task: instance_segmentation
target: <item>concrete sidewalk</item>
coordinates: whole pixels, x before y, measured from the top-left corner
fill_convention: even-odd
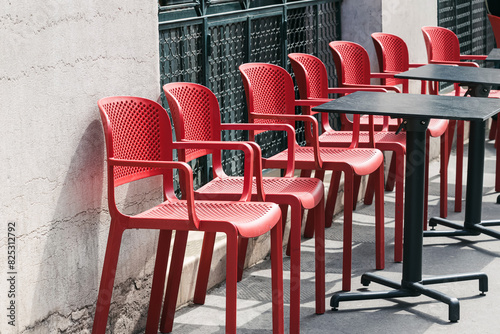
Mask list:
[[[451,330],[455,333],[499,333],[500,326],[500,241],[484,235],[472,237],[438,238],[424,238],[423,261],[423,277],[430,276],[483,271],[489,278],[489,291],[482,297],[479,292],[477,281],[462,282],[433,285],[433,288],[460,300],[460,320],[456,323],[449,323],[447,305],[424,296],[384,300],[341,302],[338,311],[332,311],[329,306],[331,294],[341,289],[342,231],[342,215],[335,217],[332,227],[326,230],[326,314],[316,316],[314,306],[314,240],[302,240],[301,333],[439,333]],[[270,333],[272,329],[271,322],[271,301],[270,261],[264,261],[244,271],[244,279],[238,285],[238,333]],[[205,305],[187,305],[176,312],[173,333],[224,333],[225,309],[225,288],[223,284],[209,291]],[[381,291],[388,289],[373,282],[367,289],[360,284],[360,276],[365,272],[374,271],[375,257],[373,206],[359,205],[354,215],[352,291],[362,290]],[[483,210],[483,220],[500,219],[500,205],[495,204],[497,195],[494,191],[495,154],[492,141],[488,141],[486,153]],[[377,272],[382,276],[400,281],[402,264],[393,262],[394,208],[394,192],[385,192],[386,239],[386,269]],[[439,215],[438,195],[439,191],[438,162],[431,162],[431,182],[429,212],[430,217]],[[449,220],[463,222],[464,212],[458,213],[453,212],[455,156],[451,156],[449,172]],[[284,257],[285,327],[288,333],[289,315],[288,311],[289,289],[289,257]]]

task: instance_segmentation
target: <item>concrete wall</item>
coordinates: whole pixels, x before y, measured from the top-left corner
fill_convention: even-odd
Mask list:
[[[402,38],[406,43],[408,47],[410,60],[411,63],[427,63],[427,57],[425,45],[421,29],[424,26],[437,26],[437,0],[431,0],[412,1],[402,0],[382,0],[382,32],[394,34]],[[420,93],[420,82],[411,81],[411,92]]]
[[[157,100],[160,91],[159,82],[157,8],[156,2],[125,0],[73,2],[50,0],[41,2],[2,1],[0,5],[0,122],[2,126],[0,146],[1,165],[0,218],[2,229],[0,236],[0,283],[0,333],[28,333],[87,332],[91,325],[109,225],[107,209],[103,135],[96,103],[99,98],[111,95],[138,95]],[[117,275],[117,289],[123,290],[123,297],[142,294],[144,278],[151,273],[155,233],[126,232]],[[8,325],[6,316],[7,300],[7,222],[15,222],[16,246],[16,327]],[[112,311],[114,332],[130,332],[143,325],[137,322],[149,298],[133,298],[139,301],[120,316],[116,306]],[[148,201],[142,203],[144,184],[121,190],[121,196],[131,210],[144,206]],[[146,198],[153,200],[159,199],[159,192],[150,192]]]
[[[99,98],[112,95],[138,95],[156,100],[160,96],[157,12],[156,2],[125,0],[72,2],[51,0],[30,4],[7,0],[0,3],[0,122],[3,126],[0,143],[1,168],[0,179],[0,218],[3,228],[0,234],[0,254],[7,254],[7,223],[14,223],[16,236],[15,299],[5,298],[9,290],[7,261],[5,255],[0,262],[0,309],[6,310],[11,300],[16,300],[15,326],[9,326],[3,311],[0,316],[0,333],[85,333],[90,331],[109,227],[109,216],[107,211],[104,142],[96,103]],[[343,39],[355,41],[373,51],[370,33],[376,31],[396,32],[408,41],[413,60],[420,61],[417,46],[423,50],[419,27],[435,19],[435,0],[417,2],[390,0],[343,0]],[[110,333],[140,332],[144,326],[155,247],[156,232],[128,231],[124,235],[110,317]],[[161,197],[153,180],[118,191],[127,212],[139,211]],[[221,266],[221,261],[214,261],[214,266]],[[374,52],[370,51],[374,65]]]
[[[343,0],[341,8],[341,32],[342,40],[355,42],[363,46],[369,54],[372,71],[378,71],[378,67],[376,55],[372,40],[371,39],[370,34],[374,32],[380,32],[382,29],[382,0]]]
[[[372,71],[378,72],[378,62],[374,47],[370,35],[374,32],[382,32],[391,33],[399,36],[404,39],[408,46],[410,57],[410,62],[419,63],[426,63],[427,59],[424,42],[420,28],[426,25],[437,25],[437,0],[431,0],[414,1],[404,0],[344,0],[342,4],[342,39],[355,42],[362,45],[369,53]],[[411,84],[411,92],[418,93],[420,88],[419,82]]]
[[[420,27],[427,25],[437,25],[437,0],[412,1],[406,0],[343,0],[341,9],[342,20],[342,39],[355,42],[363,46],[368,51],[372,72],[379,72],[378,61],[371,37],[372,32],[383,32],[395,34],[404,39],[408,46],[411,63],[427,63],[426,49]],[[437,157],[439,153],[439,139],[431,139],[431,157]],[[410,81],[410,93],[420,93],[421,86],[419,81]],[[375,85],[380,80],[371,80]]]

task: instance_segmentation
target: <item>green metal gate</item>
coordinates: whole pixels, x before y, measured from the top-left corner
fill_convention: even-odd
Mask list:
[[[194,82],[207,86],[213,91],[219,100],[223,122],[247,122],[244,90],[238,69],[239,65],[248,62],[269,62],[286,68],[291,72],[287,57],[287,53],[298,52],[314,54],[324,61],[330,74],[334,74],[334,64],[328,48],[328,42],[340,39],[340,0],[175,0],[159,0],[160,63],[161,84],[183,81]],[[274,154],[286,148],[285,136],[278,133],[264,134],[258,138],[264,156]],[[228,174],[235,175],[242,173],[243,159],[241,154],[231,151],[226,151],[223,157],[224,168]],[[201,160],[193,164],[196,187],[206,183],[210,174],[211,161]],[[231,131],[223,134],[223,139],[235,141],[247,139],[244,133],[239,131]],[[299,126],[297,138],[300,143],[304,140],[303,127]]]
[[[488,54],[495,45],[494,38],[488,19],[484,0],[438,0],[438,25],[449,29],[455,32],[459,38],[461,51],[462,54]]]

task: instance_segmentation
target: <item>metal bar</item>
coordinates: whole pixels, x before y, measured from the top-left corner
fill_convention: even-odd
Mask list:
[[[394,289],[399,289],[401,288],[401,284],[392,280],[387,279],[383,277],[381,277],[372,273],[366,273],[361,276],[361,284],[364,286],[368,286],[370,282],[372,282],[386,286],[390,287]]]
[[[407,282],[419,282],[422,278],[423,217],[424,197],[425,163],[426,130],[430,119],[420,119],[412,118],[407,120],[407,137],[406,141],[407,145],[405,190],[405,196],[404,219],[405,223],[404,232],[404,252],[402,285]]]
[[[484,157],[485,143],[484,139],[485,133],[485,122],[479,121],[470,121],[470,132],[468,165],[466,194],[465,217],[465,222],[464,227],[468,228],[481,222],[482,200],[482,191],[484,168]]]
[[[488,291],[488,276],[484,273],[481,272],[477,273],[473,273],[454,275],[437,276],[430,278],[423,279],[422,284],[425,285],[445,283],[452,282],[457,282],[473,280],[479,280],[479,289],[483,294]]]
[[[454,322],[458,321],[459,319],[460,308],[458,299],[454,297],[450,297],[445,294],[435,290],[429,289],[418,283],[411,283],[412,288],[429,297],[445,303],[449,305],[449,321]]]

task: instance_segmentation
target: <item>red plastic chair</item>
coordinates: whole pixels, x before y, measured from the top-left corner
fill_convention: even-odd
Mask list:
[[[316,170],[315,177],[322,179],[326,170],[333,171],[332,182],[329,189],[326,204],[326,209],[333,209],[335,204],[340,180],[340,173],[344,172],[345,181],[344,186],[344,217],[342,289],[348,292],[351,288],[352,236],[353,184],[354,176],[375,174],[377,183],[375,224],[376,234],[376,269],[384,269],[384,220],[383,197],[383,155],[379,150],[373,149],[319,147],[318,134],[318,121],[310,115],[295,115],[295,107],[317,105],[326,101],[295,100],[294,84],[290,74],[284,69],[276,65],[261,63],[249,63],[239,66],[242,77],[246,95],[250,122],[260,124],[279,124],[283,123],[295,126],[296,121],[305,122],[307,128],[312,127],[311,144],[303,148],[296,144],[295,151],[295,168],[308,171]],[[285,168],[289,149],[275,155],[263,160],[263,168]],[[325,220],[327,226],[331,225],[332,218],[326,215]]]
[[[291,265],[290,332],[300,332],[300,268],[301,222],[302,210],[307,209],[314,213],[316,246],[315,254],[316,266],[316,314],[325,313],[324,215],[324,189],[321,181],[313,178],[293,178],[294,166],[293,161],[288,166],[284,177],[264,177],[254,183],[252,200],[259,200],[256,184],[262,183],[265,200],[279,204],[287,213],[287,206],[291,206],[291,236],[290,243]],[[221,141],[221,131],[226,130],[287,130],[290,148],[294,146],[295,133],[292,127],[284,124],[276,125],[254,124],[221,124],[219,105],[215,96],[208,88],[194,83],[172,83],[163,86],[173,119],[177,140],[188,143],[192,141]],[[195,192],[196,198],[210,200],[237,200],[241,193],[244,178],[227,176],[224,172],[220,155],[215,155],[212,160],[214,174],[212,180]],[[202,304],[205,298],[215,236],[214,232],[205,235],[194,301]],[[186,152],[180,151],[178,160],[187,161],[212,153],[207,150],[190,150]],[[244,264],[248,239],[241,239],[239,252],[240,258],[239,265],[241,270]],[[260,163],[255,169],[255,175],[261,171]],[[255,146],[254,151],[261,152],[255,142],[250,143]],[[260,160],[260,155],[255,160]]]
[[[485,55],[461,55],[459,42],[458,38],[454,32],[448,29],[441,27],[422,27],[422,30],[427,50],[428,62],[432,64],[439,64],[474,67],[479,67],[478,63],[463,60],[483,60],[488,57]],[[457,172],[455,209],[456,213],[461,211],[462,186],[463,156],[464,134],[464,121],[457,121],[457,164],[456,168]],[[500,192],[500,164],[499,153],[497,153],[496,187],[495,190]],[[467,91],[455,83],[454,91],[449,94],[457,96],[463,96]],[[449,144],[448,151],[451,152],[451,143],[454,133],[454,121],[450,121]],[[489,98],[500,98],[500,91],[496,90],[490,90]],[[432,94],[438,94],[437,82],[432,89]],[[490,132],[490,136],[494,138],[494,133]]]
[[[411,68],[421,66],[425,64],[409,63],[409,57],[407,45],[402,39],[395,35],[383,33],[372,33],[372,37],[378,58],[379,66],[382,71],[388,71],[393,74],[406,71]],[[448,181],[447,170],[449,154],[447,154],[448,138],[445,133],[448,127],[449,121],[445,120],[432,119],[429,124],[427,133],[426,144],[426,155],[425,198],[428,199],[429,179],[429,162],[430,158],[429,153],[430,141],[430,137],[440,137],[441,148],[440,159],[441,168],[440,179],[440,217],[447,217],[447,185]],[[403,92],[408,92],[408,80],[400,79],[394,79],[391,81],[387,81],[386,84],[403,84]],[[427,229],[428,201],[424,201],[424,228]],[[426,83],[422,80],[422,94],[426,93],[425,87]]]
[[[500,47],[500,17],[491,14],[487,14],[488,18],[492,28],[493,33],[495,38],[497,48],[498,47]]]
[[[273,331],[280,333],[284,331],[281,223],[280,207],[273,203],[265,203],[245,202],[251,198],[254,153],[252,146],[242,143],[188,143],[172,143],[171,125],[166,111],[154,101],[136,97],[110,97],[99,100],[98,104],[101,115],[106,140],[108,171],[108,199],[111,218],[110,228],[97,302],[93,328],[93,334],[105,333],[122,235],[126,229],[159,229],[160,233],[152,286],[146,333],[157,333],[172,231],[176,230],[176,240],[170,268],[169,280],[174,279],[180,280],[180,275],[184,254],[177,254],[179,240],[186,240],[188,231],[222,232],[227,235],[226,293],[226,332],[236,332],[236,307],[237,295],[236,290],[238,242],[238,236],[251,237],[260,236],[271,230],[272,276]],[[192,169],[185,162],[172,162],[172,151],[174,147],[178,149],[193,148],[203,148],[216,150],[229,149],[236,149],[245,151],[245,171],[243,192],[239,201],[226,202],[194,201]],[[164,201],[146,211],[133,215],[125,215],[119,211],[115,202],[115,187],[137,180],[162,174],[163,180]],[[173,191],[173,169],[180,170],[183,199],[178,200]],[[167,291],[167,302],[176,304],[177,291]],[[169,331],[173,328],[161,328],[162,332]],[[173,318],[173,312],[167,316]]]
[[[400,92],[399,88],[382,85],[371,85],[370,80],[376,78],[381,79],[388,78],[392,78],[392,74],[382,73],[370,73],[369,59],[368,56],[364,50],[352,48],[352,46],[357,43],[337,41],[329,43],[330,49],[332,49],[332,43],[337,48],[344,46],[348,47],[353,54],[343,60],[343,64],[340,71],[337,69],[338,86],[341,88],[381,88],[397,92]],[[375,130],[379,131],[386,128],[387,126],[385,122],[389,119],[389,129],[395,131],[396,131],[400,123],[398,119],[393,119],[381,116],[374,116]],[[352,130],[352,122],[344,113],[341,117],[342,126],[340,130]],[[362,131],[369,131],[368,121],[368,117],[361,117],[360,123]],[[343,66],[352,67],[350,66],[360,67],[356,73],[345,73],[343,70]],[[337,63],[336,55],[333,56],[336,63],[336,68],[338,68]]]
[[[395,247],[394,258],[396,262],[402,261],[403,243],[403,209],[404,191],[403,187],[404,181],[404,158],[406,150],[406,137],[405,133],[396,134],[392,132],[384,131],[374,133],[366,132],[360,132],[359,137],[359,147],[372,148],[374,147],[383,151],[391,151],[394,153],[393,158],[396,162],[396,173],[395,177],[396,189],[395,222]],[[328,94],[340,93],[344,94],[358,90],[377,90],[386,91],[382,88],[328,88],[328,84],[326,67],[320,59],[311,55],[298,53],[288,54],[293,69],[301,98],[302,99],[328,98]],[[335,131],[330,127],[326,113],[322,113],[322,133],[319,137],[320,146],[337,147],[349,147],[352,143],[353,131]],[[373,197],[373,184],[365,196],[365,204],[370,204]],[[316,114],[308,107],[304,108],[305,114],[311,115]],[[350,72],[350,69],[344,68],[344,70]],[[388,116],[385,123],[388,124]]]

